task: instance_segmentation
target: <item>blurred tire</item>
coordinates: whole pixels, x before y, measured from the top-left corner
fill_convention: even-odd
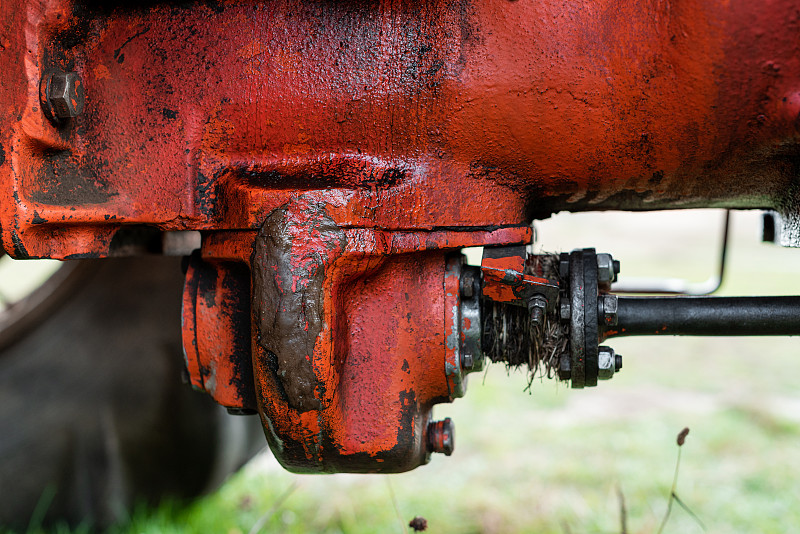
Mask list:
[[[73,523],[83,522],[102,527],[125,518],[132,505],[143,500],[153,503],[166,496],[182,498],[197,496],[222,482],[224,478],[263,447],[264,440],[257,417],[234,417],[181,382],[183,360],[180,342],[180,306],[182,279],[178,258],[149,257],[82,261],[64,278],[58,291],[33,311],[35,322],[28,317],[11,332],[0,334],[0,494],[0,525],[26,529],[31,522],[63,520]]]

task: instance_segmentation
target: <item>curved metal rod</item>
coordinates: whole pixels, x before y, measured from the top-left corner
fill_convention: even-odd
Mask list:
[[[612,292],[620,294],[653,294],[676,295],[703,296],[713,294],[721,287],[725,272],[729,235],[731,211],[729,208],[725,213],[719,267],[718,272],[702,282],[690,282],[684,279],[670,278],[631,278],[612,284]]]

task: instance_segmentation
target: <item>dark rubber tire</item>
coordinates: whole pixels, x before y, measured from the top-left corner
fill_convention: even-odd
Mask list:
[[[217,484],[264,446],[264,440],[257,417],[230,417],[204,394],[198,393],[182,383],[183,358],[180,343],[180,304],[183,279],[178,258],[151,257],[84,261],[80,267],[83,280],[60,305],[51,307],[34,329],[28,329],[0,352],[0,525],[23,529],[40,519],[90,523],[101,528],[126,517],[131,506],[143,500],[153,502],[168,495],[180,498],[196,496]]]

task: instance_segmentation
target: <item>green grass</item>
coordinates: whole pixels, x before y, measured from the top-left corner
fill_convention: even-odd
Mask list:
[[[676,454],[675,435],[685,425],[692,429],[684,447],[678,494],[714,532],[785,532],[800,523],[800,455],[797,451],[800,425],[754,406],[723,402],[712,411],[697,414],[683,404],[677,409],[640,406],[630,414],[625,408],[642,395],[640,386],[593,391],[592,411],[585,410],[587,403],[575,399],[587,392],[564,392],[544,383],[531,397],[521,393],[523,377],[509,378],[492,371],[473,402],[466,400],[443,411],[461,423],[457,453],[452,458],[437,457],[426,467],[394,477],[353,475],[299,476],[284,472],[266,455],[233,477],[220,491],[183,509],[165,505],[154,512],[140,509],[120,532],[199,532],[247,533],[263,514],[270,514],[262,532],[404,532],[404,524],[418,514],[428,519],[430,532],[620,532],[618,489],[625,495],[629,532],[655,532],[666,509]],[[665,532],[683,533],[702,532],[694,520],[676,507]],[[516,409],[503,411],[481,404],[482,396],[516,401]],[[668,397],[682,395],[682,391],[661,389],[659,393]],[[553,408],[553,398],[572,398],[558,408]],[[391,496],[393,491],[402,521],[397,518]]]
[[[404,533],[412,516],[427,517],[430,532],[483,532],[590,533],[621,532],[619,491],[624,495],[629,533],[656,533],[667,507],[677,453],[676,435],[685,425],[692,429],[684,445],[677,493],[713,533],[786,533],[800,526],[800,397],[796,394],[800,371],[798,339],[625,338],[608,343],[626,358],[621,374],[593,389],[574,390],[546,381],[533,383],[532,394],[525,393],[526,376],[495,366],[484,376],[472,376],[466,398],[435,409],[435,417],[451,416],[457,425],[457,446],[453,457],[435,456],[428,466],[393,477],[352,475],[300,476],[287,473],[266,453],[230,479],[218,492],[184,507],[168,502],[155,510],[140,508],[117,533],[211,532],[229,534],[246,534],[263,518],[263,532]],[[717,238],[697,229],[716,225],[717,215],[704,222],[693,215],[681,215],[676,223],[665,223],[662,215],[653,223],[631,223],[627,216],[585,220],[544,222],[539,234],[559,240],[563,249],[594,244],[623,261],[623,274],[685,276],[699,282],[712,272]],[[725,287],[726,294],[799,293],[800,253],[757,244],[754,216],[737,216],[731,274]],[[664,533],[702,533],[696,521],[675,505]],[[668,225],[679,236],[659,241],[657,232]],[[649,248],[644,248],[638,231],[644,232]]]

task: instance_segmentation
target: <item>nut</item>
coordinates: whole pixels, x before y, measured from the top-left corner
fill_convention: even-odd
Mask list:
[[[558,375],[559,379],[563,381],[567,381],[571,379],[571,362],[568,354],[561,357],[559,364]]]
[[[85,103],[83,84],[77,73],[73,72],[66,73],[62,72],[55,72],[47,75],[43,78],[44,90],[44,99],[43,106],[53,120],[62,120],[76,117],[82,113]]]
[[[530,314],[532,324],[537,327],[543,325],[548,302],[543,296],[536,294],[528,302],[528,307]]]
[[[569,264],[570,266],[569,257],[569,253],[561,253],[559,257],[559,275],[561,279],[567,279],[569,275]]]
[[[617,358],[613,349],[606,346],[600,346],[598,354],[598,379],[605,380],[612,378],[616,370]],[[621,363],[621,357],[620,359],[620,365]]]
[[[615,262],[610,254],[604,253],[596,254],[598,271],[598,282],[603,283],[610,283],[616,281],[616,275],[619,271],[619,262]]]
[[[571,317],[571,307],[569,303],[562,299],[559,310],[559,316],[562,321],[569,321]]]
[[[599,311],[601,312],[599,318],[606,326],[616,326],[618,321],[618,299],[617,295],[605,294],[599,297],[598,302],[601,308]]]
[[[450,418],[446,418],[441,421],[433,421],[428,424],[428,438],[427,440],[429,452],[440,453],[450,456],[454,449],[454,426]]]

